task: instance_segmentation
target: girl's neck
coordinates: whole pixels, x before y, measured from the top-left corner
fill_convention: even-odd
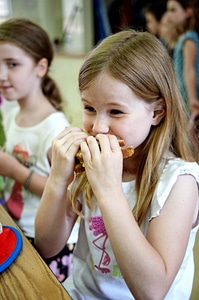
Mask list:
[[[36,99],[36,101],[26,101],[26,99],[21,99],[18,101],[20,108],[15,120],[17,125],[21,127],[29,127],[37,125],[50,115],[55,112],[56,112],[56,110],[52,105],[47,98],[42,95],[42,96]]]
[[[136,177],[135,174],[132,174],[123,170],[122,181],[125,182],[129,182],[135,180]]]
[[[136,173],[136,168],[132,167],[128,166],[130,167],[126,166],[124,166],[123,168],[123,172],[126,173],[133,175],[137,174]]]
[[[124,158],[123,165],[123,181],[131,181],[135,179],[137,172],[138,167],[138,163],[140,158],[137,151],[135,149],[135,152],[133,156],[129,158],[125,159]]]

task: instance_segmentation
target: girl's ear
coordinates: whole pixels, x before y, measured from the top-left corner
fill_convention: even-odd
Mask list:
[[[48,60],[46,58],[42,58],[37,64],[37,76],[41,78],[45,76],[48,70]]]
[[[159,124],[165,115],[166,111],[165,106],[165,102],[163,98],[161,98],[157,100],[154,104],[154,108],[153,113],[154,111],[152,125],[156,126],[157,125]]]

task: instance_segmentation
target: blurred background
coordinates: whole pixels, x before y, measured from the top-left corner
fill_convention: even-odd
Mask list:
[[[144,27],[145,21],[142,9],[145,4],[150,1],[144,0],[72,0],[17,0],[0,0],[0,22],[1,22],[11,17],[24,17],[28,18],[42,26],[48,33],[54,43],[57,50],[69,52],[76,54],[80,54],[85,53],[93,47],[96,43],[107,35],[120,29],[126,27]]]
[[[77,126],[81,126],[81,104],[78,89],[78,73],[85,56],[87,52],[93,48],[97,43],[110,34],[128,27],[140,30],[146,30],[146,22],[143,10],[144,6],[151,1],[143,0],[62,0],[0,0],[0,22],[13,17],[24,17],[32,20],[44,28],[49,35],[54,46],[55,54],[54,60],[50,71],[52,76],[57,83],[64,99],[64,110],[67,117],[71,124]],[[196,271],[192,296],[191,300],[199,300],[199,238],[198,236],[195,248],[195,255]]]

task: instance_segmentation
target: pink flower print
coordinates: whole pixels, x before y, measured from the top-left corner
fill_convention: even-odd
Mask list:
[[[105,266],[108,266],[110,263],[110,257],[107,251],[106,250],[106,242],[108,238],[108,237],[104,223],[102,218],[101,216],[99,217],[92,217],[88,220],[92,223],[91,224],[89,227],[89,228],[97,238],[93,240],[93,244],[96,245],[94,246],[101,250],[101,256],[98,265],[95,265],[95,267],[103,273],[109,273],[110,271],[110,269]]]

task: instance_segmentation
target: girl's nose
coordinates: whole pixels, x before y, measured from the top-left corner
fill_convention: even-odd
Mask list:
[[[92,132],[96,134],[101,133],[108,133],[109,131],[109,124],[107,118],[103,117],[96,117],[96,118],[93,123],[92,130]]]
[[[2,67],[0,67],[0,80],[6,80],[8,76],[6,69]]]

